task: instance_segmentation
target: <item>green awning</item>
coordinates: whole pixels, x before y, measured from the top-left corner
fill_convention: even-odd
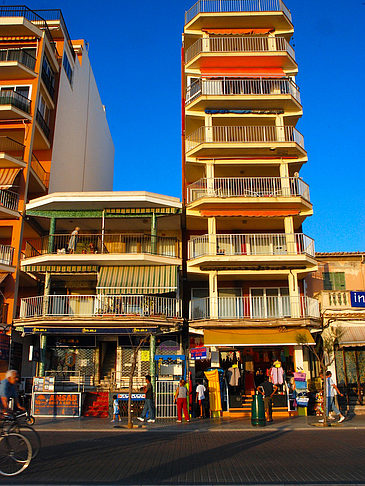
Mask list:
[[[33,273],[43,273],[47,272],[58,273],[97,273],[98,269],[98,266],[86,265],[31,265],[27,266],[23,266],[22,270],[26,272]]]
[[[149,294],[164,293],[176,291],[177,285],[177,267],[171,265],[159,266],[130,266],[108,267],[101,267],[99,273],[97,287],[98,292],[104,294]]]

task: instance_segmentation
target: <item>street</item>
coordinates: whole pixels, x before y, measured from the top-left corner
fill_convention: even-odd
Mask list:
[[[115,484],[136,485],[179,484],[183,485],[286,484],[365,484],[365,430],[341,429],[297,431],[293,430],[214,431],[190,430],[188,425],[179,431],[117,432],[41,432],[42,448],[40,455],[21,476],[11,479],[2,478],[2,484],[69,484],[88,485]]]

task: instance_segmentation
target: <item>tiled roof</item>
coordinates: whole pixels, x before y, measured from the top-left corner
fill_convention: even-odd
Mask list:
[[[359,251],[355,251],[357,252],[316,252],[316,257],[329,256],[360,256],[365,255],[365,252]]]

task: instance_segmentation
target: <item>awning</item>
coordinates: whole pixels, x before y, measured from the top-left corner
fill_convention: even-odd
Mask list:
[[[204,346],[265,346],[288,345],[298,345],[299,335],[301,343],[313,345],[315,342],[311,334],[308,329],[302,329],[299,328],[291,330],[279,331],[276,329],[224,329],[204,330]]]
[[[251,210],[202,210],[200,212],[201,216],[210,217],[216,216],[231,217],[279,217],[294,216],[299,214],[298,210]]]
[[[58,273],[97,273],[98,269],[98,266],[78,265],[33,265],[25,266],[21,266],[23,271],[31,273],[43,273],[47,272]]]
[[[248,28],[244,29],[236,28],[229,28],[227,29],[202,29],[203,32],[214,35],[264,35],[268,34],[273,31],[275,30],[271,28],[261,28],[256,29]]]
[[[276,68],[272,67],[267,69],[265,68],[254,68],[232,67],[201,67],[201,77],[248,77],[255,78],[259,77],[272,78],[277,78],[288,77],[281,68]]]
[[[150,294],[165,293],[175,291],[177,286],[177,267],[172,265],[156,266],[130,266],[108,267],[101,267],[99,273],[97,287],[98,293],[109,294]]]
[[[9,274],[8,272],[0,272],[0,284],[2,283]]]
[[[342,336],[338,339],[339,345],[344,347],[357,346],[365,346],[365,321],[358,321],[361,323],[357,325],[345,326],[344,327],[342,322],[338,322],[338,325],[341,326],[341,331],[343,332]]]
[[[2,169],[0,172],[0,189],[5,189],[10,187],[13,185],[14,181],[21,169],[15,168],[13,169]]]

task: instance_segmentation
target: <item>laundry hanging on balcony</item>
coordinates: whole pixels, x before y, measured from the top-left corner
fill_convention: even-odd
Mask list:
[[[12,187],[17,176],[22,169],[16,168],[12,169],[2,169],[0,172],[0,189],[7,189]]]
[[[149,294],[158,294],[162,293],[175,292],[177,287],[177,267],[172,265],[151,266],[125,266],[101,267],[99,273],[97,287],[97,292],[104,295],[127,294],[138,294],[142,295]]]

